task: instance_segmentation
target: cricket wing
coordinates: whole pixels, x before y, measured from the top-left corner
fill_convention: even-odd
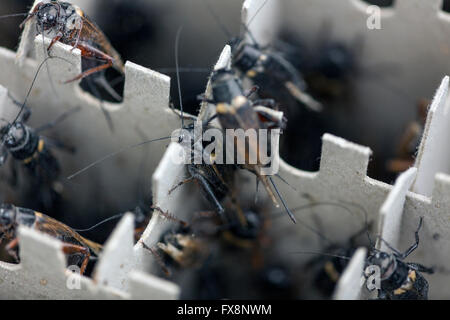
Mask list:
[[[119,72],[124,73],[124,64],[121,57],[111,44],[107,37],[103,32],[88,16],[85,15],[80,18],[82,18],[83,24],[80,36],[80,40],[89,43],[106,54],[114,59],[113,65]]]

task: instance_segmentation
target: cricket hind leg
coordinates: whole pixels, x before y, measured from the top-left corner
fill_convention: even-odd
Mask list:
[[[62,246],[63,253],[70,256],[71,255],[77,254],[81,255],[82,259],[82,261],[80,269],[80,274],[84,274],[85,271],[89,261],[90,256],[91,256],[90,252],[88,248],[77,245],[76,245],[69,243],[63,243],[63,248]]]
[[[123,102],[123,94],[124,74],[114,68],[106,69],[108,68],[95,72],[86,77],[82,78],[80,86],[84,89],[89,91],[100,99],[100,94],[96,93],[92,90],[91,86],[95,85],[97,90],[101,88],[101,96],[105,100],[115,103],[119,103]],[[108,61],[106,59],[94,57],[82,57],[82,70],[88,71],[99,67],[99,63],[104,63]],[[119,92],[113,87],[117,87],[118,85]],[[90,85],[87,80],[91,80]]]
[[[65,83],[70,83],[79,80],[83,79],[91,75],[99,72],[105,70],[114,66],[114,59],[110,56],[103,52],[84,42],[80,42],[77,47],[77,48],[81,50],[83,59],[87,59],[91,58],[104,63],[97,66],[90,68],[73,78],[69,80],[65,81]]]

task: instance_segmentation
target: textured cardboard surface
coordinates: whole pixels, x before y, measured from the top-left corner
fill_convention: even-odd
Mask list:
[[[408,260],[436,267],[437,273],[429,277],[431,298],[450,298],[448,266],[450,262],[450,188],[448,139],[448,78],[444,77],[431,106],[415,169],[411,169],[399,177],[394,186],[367,177],[367,167],[372,153],[370,149],[329,134],[324,135],[319,172],[305,172],[292,167],[281,161],[280,174],[295,190],[280,182],[278,186],[291,209],[313,204],[336,203],[346,208],[323,205],[300,211],[298,224],[294,226],[283,212],[273,223],[274,232],[284,235],[277,248],[281,257],[294,260],[299,266],[307,260],[303,257],[286,257],[286,251],[294,249],[320,250],[324,247],[316,235],[305,227],[319,218],[326,227],[327,236],[334,241],[344,241],[364,224],[366,217],[378,227],[378,232],[402,252],[413,242],[419,218],[424,217],[420,246]],[[331,22],[334,37],[350,43],[360,35],[364,40],[363,67],[370,69],[374,66],[391,65],[396,72],[382,72],[383,79],[362,78],[357,87],[358,112],[348,115],[348,121],[371,136],[375,153],[391,147],[392,137],[400,134],[402,127],[393,122],[394,118],[385,115],[393,112],[408,121],[418,98],[431,96],[443,77],[450,72],[448,65],[450,25],[448,15],[440,11],[440,1],[398,0],[396,7],[382,10],[382,30],[370,31],[365,27],[367,5],[359,0],[338,1],[330,0],[273,1],[270,12],[265,7],[250,26],[260,41],[269,42],[278,28],[294,29],[312,44],[323,21]],[[79,52],[57,43],[52,53],[71,61],[53,60],[49,64],[57,95],[54,94],[44,69],[28,101],[34,112],[31,124],[47,122],[49,114],[56,115],[77,105],[84,107],[63,130],[54,129],[59,136],[74,140],[81,147],[75,156],[61,156],[69,173],[107,153],[141,140],[138,129],[149,134],[148,139],[165,136],[180,125],[179,119],[168,107],[170,78],[129,62],[126,66],[125,98],[123,104],[106,104],[112,115],[117,131],[111,135],[96,100],[82,91],[76,83],[63,86],[60,82],[78,73],[81,68]],[[31,230],[21,229],[21,241],[23,261],[20,266],[0,263],[0,295],[4,298],[147,298],[178,297],[179,287],[144,273],[158,269],[153,257],[139,243],[134,246],[130,260],[130,218],[126,216],[112,236],[98,265],[97,278],[102,280],[98,285],[82,277],[82,291],[66,291],[66,274],[59,243]],[[168,190],[185,176],[184,167],[175,165],[169,161],[179,149],[179,145],[163,142],[153,145],[144,176],[153,178],[153,195],[156,205],[187,219],[195,208],[197,199],[186,185],[168,197]],[[139,167],[140,155],[127,154],[120,162],[112,162],[78,178],[77,183],[97,183],[105,187],[106,203],[119,201],[117,194],[130,199],[135,178],[129,169]],[[28,87],[39,63],[43,58],[42,37],[34,40],[37,60],[21,59],[21,66],[14,64],[16,53],[0,48],[0,83],[19,99],[24,98],[23,86]],[[357,299],[360,295],[359,281],[366,253],[361,249],[353,258],[335,293],[335,299]],[[141,240],[151,247],[173,224],[155,213]],[[14,115],[14,107],[6,96],[6,90],[0,90],[0,116]],[[250,0],[245,3],[242,18],[248,22],[264,1]],[[225,65],[229,59],[229,48],[225,48],[218,65]],[[91,201],[90,195],[77,191],[81,201]],[[393,91],[377,85],[381,82],[395,85]],[[252,180],[243,185],[243,189],[254,190]],[[120,261],[129,261],[122,269]],[[381,124],[386,130],[378,130]],[[127,275],[125,270],[134,270]]]

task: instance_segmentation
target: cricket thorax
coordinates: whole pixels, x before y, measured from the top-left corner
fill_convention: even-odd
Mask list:
[[[257,64],[260,59],[261,55],[261,51],[248,44],[244,43],[239,46],[235,58],[233,62],[234,64],[241,72],[246,73],[254,68]]]
[[[244,95],[240,84],[238,78],[235,77],[233,73],[227,70],[220,70],[215,72],[211,79],[212,85],[212,89],[213,97],[216,103],[221,103],[221,102],[230,104],[235,96],[239,96]]]

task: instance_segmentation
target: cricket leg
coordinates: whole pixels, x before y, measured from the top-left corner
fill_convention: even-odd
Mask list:
[[[93,68],[90,69],[82,73],[76,77],[72,79],[68,80],[63,83],[67,84],[78,80],[80,80],[90,75],[107,69],[113,66],[113,64],[112,60],[111,60],[106,63],[97,67]]]
[[[244,96],[247,98],[250,98],[251,95],[259,91],[259,86],[255,85],[253,87],[248,90],[244,92]]]
[[[54,45],[55,43],[59,41],[62,37],[63,36],[61,32],[59,32],[52,40],[50,44],[47,49],[47,53],[49,53],[51,49]]]
[[[404,259],[409,256],[412,252],[416,250],[419,244],[419,232],[422,226],[423,222],[423,218],[421,217],[420,216],[419,223],[417,230],[415,232],[415,241],[413,245],[407,250],[404,253],[400,255],[401,259]]]
[[[181,226],[186,227],[188,226],[188,223],[176,217],[172,214],[167,211],[163,211],[160,207],[154,206],[152,206],[152,209],[158,211],[161,216],[170,221],[172,221],[180,224]]]
[[[311,110],[316,112],[320,112],[324,109],[323,108],[322,104],[306,93],[304,92],[297,86],[293,83],[289,81],[285,83],[286,90],[287,89],[295,99],[302,103]]]
[[[277,107],[277,102],[273,99],[257,99],[251,102],[255,106],[264,106],[272,109],[276,109]]]
[[[169,195],[178,188],[183,185],[191,182],[194,181],[194,177],[190,177],[190,178],[184,180],[180,182],[174,186],[168,191],[168,195]]]
[[[171,274],[170,270],[168,269],[161,256],[155,249],[148,246],[142,241],[139,242],[142,244],[143,248],[147,250],[152,254],[156,261],[158,263],[165,275],[169,277]]]
[[[114,63],[114,59],[110,56],[95,48],[83,42],[82,42],[77,45],[78,50],[79,48],[82,53],[82,57],[87,58],[93,58],[106,62],[101,65],[87,70],[83,72],[74,78],[64,82],[67,83],[73,82],[82,79],[90,75],[112,67]]]
[[[197,95],[197,100],[201,102],[205,102],[210,104],[214,104],[216,102],[212,99],[210,99],[205,96],[205,94],[201,94]]]
[[[75,254],[79,253],[83,255],[83,261],[81,265],[80,272],[82,274],[84,274],[86,268],[89,261],[90,255],[89,249],[81,246],[68,243],[64,243],[62,248],[65,255]]]
[[[71,52],[78,46],[81,34],[81,32],[83,28],[83,23],[84,23],[82,19],[81,20],[81,25],[79,29],[78,30],[76,40],[74,45],[71,50]]]
[[[17,254],[16,250],[18,246],[19,242],[18,243],[18,238],[15,238],[7,244],[5,248],[8,253],[9,254],[14,258],[16,262],[19,262],[20,260]]]
[[[418,263],[408,263],[408,266],[415,270],[416,270],[420,272],[432,274],[435,272],[434,268],[432,268],[426,267]]]

